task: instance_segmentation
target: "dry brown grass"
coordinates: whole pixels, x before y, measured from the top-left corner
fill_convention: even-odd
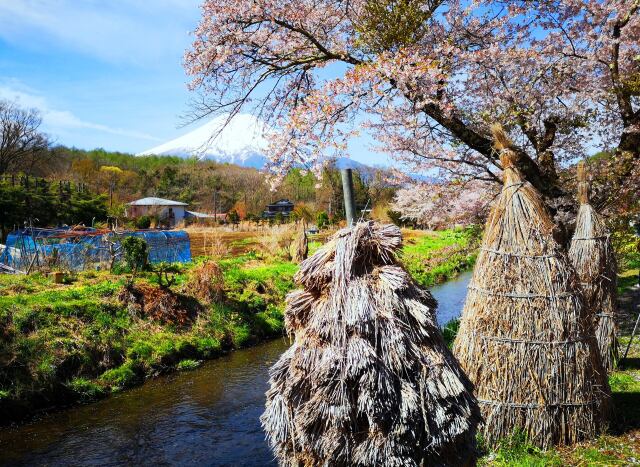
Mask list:
[[[184,326],[192,322],[197,313],[197,304],[189,302],[188,298],[175,293],[167,288],[158,287],[147,284],[125,285],[117,298],[126,305],[132,315],[142,317],[146,317],[163,324],[170,324],[180,326]]]
[[[204,303],[213,303],[221,301],[224,297],[224,279],[222,271],[218,264],[214,261],[207,261],[193,269],[191,273],[189,280],[185,286],[185,292]]]

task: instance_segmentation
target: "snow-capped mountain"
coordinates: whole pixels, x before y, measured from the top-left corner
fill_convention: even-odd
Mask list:
[[[226,121],[227,115],[219,116],[186,134],[170,141],[136,154],[136,156],[156,155],[175,156],[186,158],[194,157],[200,160],[212,160],[222,163],[230,163],[245,167],[250,167],[262,169],[267,161],[266,152],[268,143],[264,136],[267,128],[264,122],[249,114],[237,114],[220,133],[220,130]],[[332,160],[337,169],[350,168],[364,172],[370,167],[352,159],[343,157]]]
[[[267,160],[264,154],[268,144],[263,135],[265,131],[265,124],[251,114],[237,114],[221,132],[220,131],[226,120],[227,116],[223,115],[215,118],[201,126],[184,135],[160,145],[137,154],[137,156],[152,155],[167,155],[187,158],[195,157],[201,160],[209,159],[224,163],[226,162],[247,167],[262,168]]]

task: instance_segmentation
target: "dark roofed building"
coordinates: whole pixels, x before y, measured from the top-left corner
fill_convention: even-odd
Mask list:
[[[287,199],[282,199],[271,204],[267,205],[267,209],[263,213],[262,217],[267,218],[271,218],[275,217],[280,212],[284,217],[288,217],[294,208],[294,204]]]

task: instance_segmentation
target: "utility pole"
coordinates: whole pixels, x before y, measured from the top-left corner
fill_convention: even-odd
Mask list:
[[[353,185],[352,169],[341,169],[341,174],[346,218],[348,227],[353,226],[356,222],[355,203]]]
[[[214,187],[213,196],[213,201],[214,221],[214,225],[217,224],[217,191],[218,191],[217,187]]]

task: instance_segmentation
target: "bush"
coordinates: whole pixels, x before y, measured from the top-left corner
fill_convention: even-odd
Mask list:
[[[318,229],[321,230],[329,226],[330,223],[328,214],[324,211],[320,211],[317,215],[317,217],[316,221]]]
[[[135,227],[139,229],[149,229],[151,225],[151,217],[149,216],[143,215],[135,220]]]
[[[131,268],[134,277],[138,271],[144,269],[147,263],[148,257],[148,247],[146,241],[140,237],[128,236],[122,242],[122,246],[124,253],[124,261],[129,268]]]

